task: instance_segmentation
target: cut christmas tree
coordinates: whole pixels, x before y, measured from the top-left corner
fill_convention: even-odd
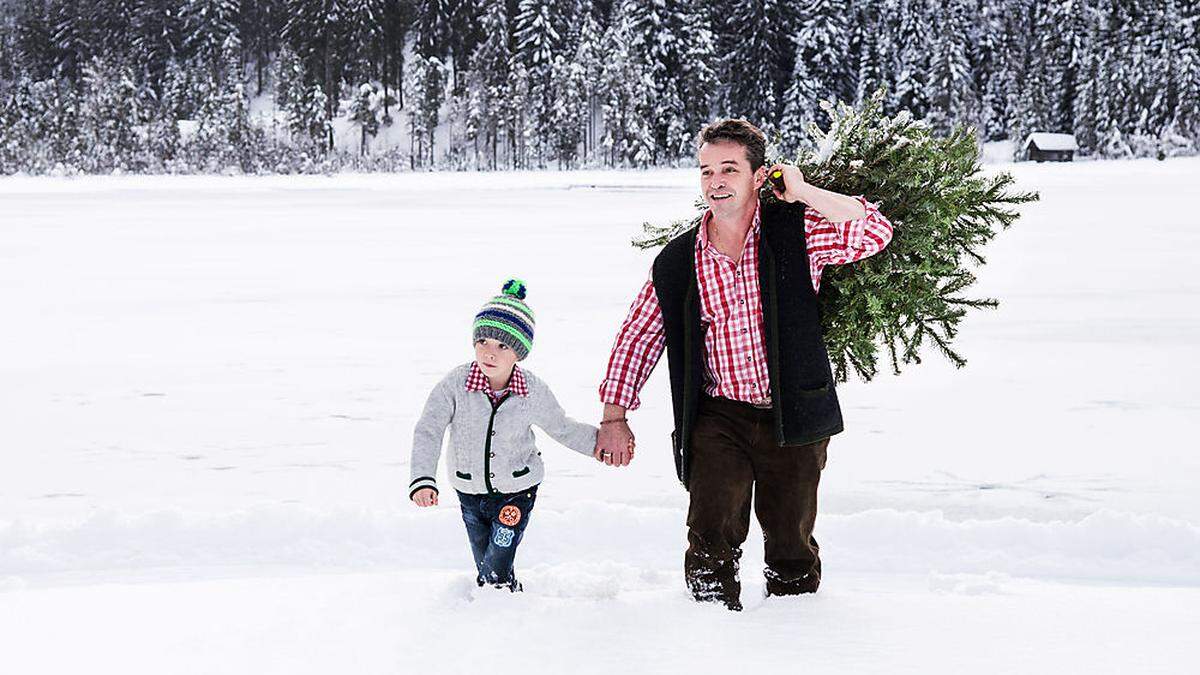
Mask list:
[[[883,89],[857,107],[821,102],[832,121],[827,132],[809,124],[807,142],[793,162],[783,158],[771,160],[796,164],[810,183],[843,194],[866,195],[894,225],[893,241],[880,253],[850,265],[825,268],[818,297],[827,348],[838,381],[845,381],[851,369],[866,382],[878,374],[880,351],[886,350],[893,372],[900,373],[902,364],[920,363],[923,348],[930,344],[959,368],[967,361],[952,345],[967,310],[997,307],[997,299],[965,297],[962,293],[977,280],[971,269],[986,263],[980,251],[1002,228],[1008,228],[1019,216],[1015,206],[1039,199],[1036,192],[1016,192],[1011,173],[983,174],[979,160],[980,150],[971,127],[957,126],[945,138],[933,135],[929,126],[904,111],[888,118],[882,111]],[[698,200],[699,215],[667,225],[644,224],[645,235],[633,243],[640,248],[657,247],[698,224],[705,205]],[[766,182],[759,198],[776,200]]]

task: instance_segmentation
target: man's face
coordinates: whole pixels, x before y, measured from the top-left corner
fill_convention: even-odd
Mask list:
[[[715,215],[721,216],[741,214],[753,200],[757,199],[758,192],[766,178],[766,167],[761,167],[756,171],[751,170],[745,147],[733,141],[703,143],[699,151],[699,157],[702,193],[706,202]]]

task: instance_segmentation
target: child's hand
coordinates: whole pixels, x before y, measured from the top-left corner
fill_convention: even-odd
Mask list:
[[[413,494],[412,499],[419,507],[426,507],[438,505],[437,491],[431,488],[423,488]]]

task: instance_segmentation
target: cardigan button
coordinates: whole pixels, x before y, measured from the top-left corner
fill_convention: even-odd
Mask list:
[[[493,429],[490,433],[491,436],[495,436],[496,435],[496,431],[494,430]]]
[[[494,473],[490,473],[489,476],[491,478],[495,478],[495,474]]]

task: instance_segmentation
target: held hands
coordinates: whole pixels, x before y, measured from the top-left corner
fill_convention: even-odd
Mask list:
[[[414,493],[411,500],[421,507],[437,506],[438,502],[437,492],[431,488],[424,488]]]
[[[802,194],[807,185],[802,172],[798,167],[785,164],[775,164],[767,169],[767,180],[775,196],[782,201],[789,202],[803,201]]]
[[[593,455],[596,459],[610,466],[627,466],[633,459],[635,447],[635,441],[634,436],[625,420],[615,420],[611,422],[602,422],[597,437],[596,445]]]

